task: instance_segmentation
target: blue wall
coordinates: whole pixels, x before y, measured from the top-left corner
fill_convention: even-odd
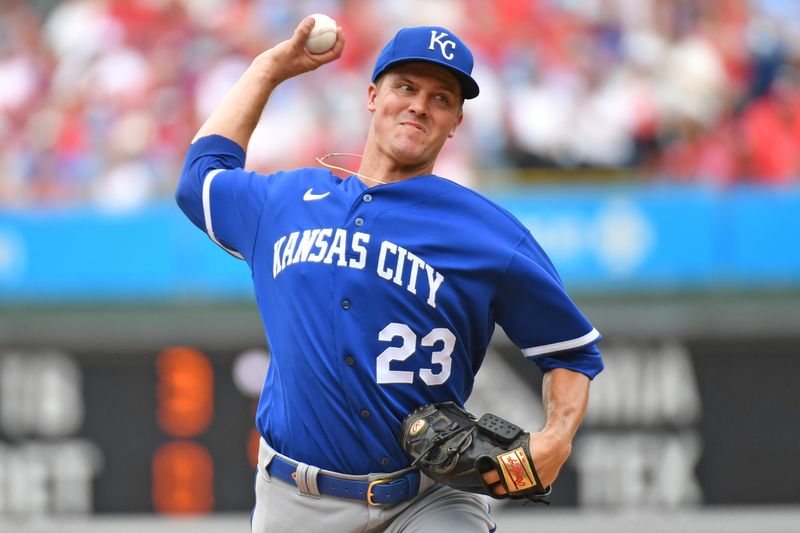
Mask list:
[[[739,188],[723,191],[695,187],[657,185],[636,187],[626,186],[535,188],[493,195],[494,199],[520,217],[550,254],[568,288],[588,292],[612,292],[744,288],[800,288],[800,189]],[[250,276],[244,263],[229,256],[189,223],[171,203],[126,215],[111,215],[93,211],[0,213],[0,301],[5,303],[23,301],[79,301],[193,299],[250,297]]]
[[[697,288],[717,289],[734,288],[800,287],[800,189],[771,189],[744,187],[724,191],[694,187],[669,185],[540,190],[515,196],[495,197],[499,202],[519,217],[531,230],[551,256],[567,285],[589,291],[686,289]]]

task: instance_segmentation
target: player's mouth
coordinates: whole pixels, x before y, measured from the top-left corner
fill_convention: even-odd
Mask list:
[[[417,122],[413,121],[401,121],[400,125],[414,128],[422,132],[426,132],[426,130],[424,126]]]

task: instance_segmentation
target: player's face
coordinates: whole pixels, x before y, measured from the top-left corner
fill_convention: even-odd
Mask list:
[[[404,63],[393,68],[382,76],[376,85],[370,85],[368,109],[373,112],[373,123],[374,139],[380,151],[393,159],[399,166],[421,168],[432,167],[445,141],[454,134],[463,117],[461,103],[461,89],[456,77],[446,69],[426,62]]]

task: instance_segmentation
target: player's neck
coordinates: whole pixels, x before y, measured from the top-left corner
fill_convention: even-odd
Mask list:
[[[430,162],[419,165],[405,165],[388,155],[375,148],[370,149],[369,144],[366,148],[357,174],[361,175],[360,179],[369,187],[375,186],[381,183],[388,183],[402,181],[418,176],[431,174],[433,170],[434,162]],[[376,181],[369,180],[365,180],[363,176],[371,178]]]

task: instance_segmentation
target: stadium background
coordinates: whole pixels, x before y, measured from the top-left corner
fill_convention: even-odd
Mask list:
[[[148,526],[154,531],[246,531],[252,496],[252,415],[268,359],[245,267],[214,246],[179,214],[171,199],[185,146],[200,123],[254,55],[288,34],[307,13],[326,12],[343,24],[348,42],[342,60],[278,88],[249,149],[248,166],[263,171],[313,164],[314,157],[333,151],[358,152],[367,125],[366,84],[376,51],[401,25],[434,23],[450,27],[474,47],[481,97],[465,106],[466,120],[440,159],[436,172],[485,192],[519,216],[549,252],[574,298],[602,332],[607,369],[594,383],[590,409],[550,508],[498,504],[500,532],[544,528],[562,531],[794,531],[800,529],[800,440],[797,343],[800,336],[800,5],[792,0],[670,1],[662,0],[332,1],[176,0],[6,0],[0,11],[0,531],[125,531]],[[468,406],[497,412],[532,429],[542,422],[537,373],[498,333]],[[489,399],[489,384],[508,391],[502,400]]]

